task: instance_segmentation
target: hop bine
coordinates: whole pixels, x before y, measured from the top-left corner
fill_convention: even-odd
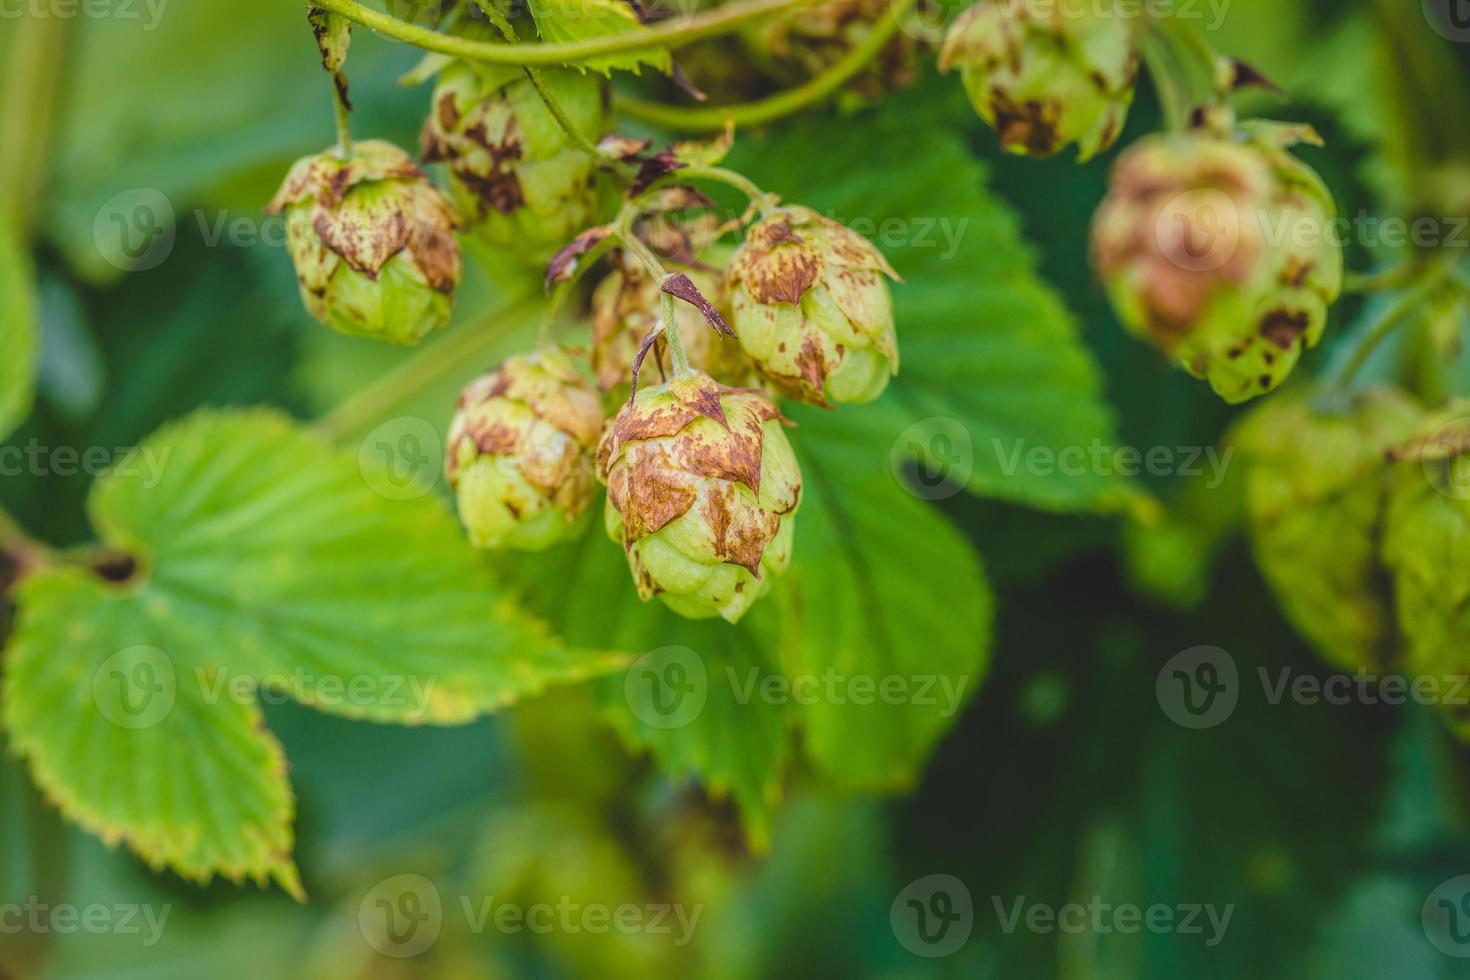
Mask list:
[[[1036,157],[1049,157],[1075,142],[1081,162],[1110,147],[1121,132],[1133,95],[1140,60],[1127,21],[1090,0],[984,0],[962,12],[949,27],[940,55],[941,71],[959,67],[964,88],[979,115],[996,130],[1006,151]]]
[[[877,399],[897,371],[899,356],[888,278],[899,278],[882,254],[862,236],[806,207],[787,206],[753,224],[731,261],[726,276],[736,337],[763,377],[786,396],[815,404],[860,403]]]
[[[1309,130],[1269,124],[1252,135],[1236,135],[1210,129],[1144,138],[1124,154],[1113,171],[1109,192],[1095,216],[1092,231],[1092,257],[1122,324],[1211,386],[1227,402],[1238,403],[1275,389],[1291,372],[1303,352],[1321,340],[1328,308],[1341,292],[1343,261],[1340,244],[1330,232],[1337,209],[1321,178],[1284,148],[1296,138],[1315,138]]]
[[[796,458],[782,428],[783,419],[774,404],[759,391],[724,388],[706,374],[688,374],[656,387],[643,387],[610,423],[598,449],[598,476],[609,488],[605,515],[608,534],[623,546],[641,599],[657,597],[677,613],[690,618],[720,617],[735,623],[770,586],[771,579],[785,569],[791,554],[794,515],[801,497],[801,478]]]
[[[328,151],[296,161],[267,210],[272,213],[286,212],[287,248],[293,260],[304,304],[317,320],[344,333],[379,338],[410,345],[449,320],[453,294],[462,274],[461,254],[453,233],[459,222],[454,210],[407,154],[386,141],[371,140],[356,143],[348,160]]]
[[[596,218],[595,158],[577,145],[562,128],[520,69],[454,62],[440,74],[421,139],[423,160],[447,163],[452,198],[466,218],[471,233],[495,249],[512,250],[529,263],[544,263],[557,248]],[[608,107],[603,87],[594,75],[568,70],[547,70],[541,75],[576,131],[594,143],[608,128]]]
[[[580,377],[570,359],[558,350],[542,350],[508,359],[497,368],[471,383],[463,392],[447,439],[446,474],[456,496],[459,513],[473,543],[486,548],[542,549],[570,536],[595,495],[591,458],[604,423],[598,393]]]

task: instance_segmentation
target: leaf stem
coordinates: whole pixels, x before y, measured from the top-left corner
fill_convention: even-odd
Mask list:
[[[331,75],[333,90],[337,138],[338,154],[342,160],[351,160],[353,152],[353,145],[350,120],[350,109],[343,95],[343,88],[345,84],[345,76]]]
[[[719,130],[731,122],[738,126],[762,125],[794,113],[829,96],[858,73],[878,54],[898,30],[900,21],[918,0],[893,0],[888,14],[874,26],[872,33],[837,62],[805,83],[762,100],[722,107],[690,107],[666,106],[620,95],[615,100],[616,109],[631,118],[681,132],[701,132]]]
[[[1365,333],[1329,387],[1329,394],[1344,393],[1376,348],[1398,327],[1408,321],[1409,317],[1444,280],[1453,276],[1456,262],[1445,258],[1429,267],[1413,286],[1402,294]]]
[[[631,229],[632,218],[636,213],[636,209],[625,207],[623,215],[617,224],[617,234],[624,247],[641,262],[652,277],[661,285],[670,274],[655,254],[637,236]],[[662,290],[660,294],[661,301],[663,334],[668,344],[676,378],[693,373],[677,329],[675,315],[674,296]]]
[[[768,214],[778,207],[776,200],[747,177],[727,168],[711,166],[688,166],[675,171],[670,176],[677,179],[705,179],[723,183],[744,193],[763,215]]]
[[[66,43],[71,19],[47,14],[23,17],[12,34],[4,59],[8,61],[4,99],[0,111],[6,135],[0,143],[0,206],[11,205],[19,233],[25,235],[44,179],[46,159],[58,115],[56,104],[60,83],[65,70]]]
[[[427,50],[485,63],[524,65],[568,65],[596,57],[662,46],[678,46],[702,39],[731,33],[750,20],[807,7],[820,0],[747,0],[639,30],[569,42],[516,45],[457,37],[412,24],[353,0],[312,0],[315,5],[328,9],[362,26],[396,40]]]
[[[332,440],[340,440],[358,432],[404,403],[424,388],[463,367],[466,362],[477,358],[501,336],[501,328],[522,320],[543,301],[538,297],[528,294],[503,308],[465,325],[439,342],[419,351],[351,396],[316,423],[317,431]]]

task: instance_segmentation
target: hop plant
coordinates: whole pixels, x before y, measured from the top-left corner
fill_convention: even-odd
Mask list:
[[[743,33],[746,46],[767,73],[793,85],[829,70],[878,29],[879,19],[889,15],[893,5],[887,0],[827,0],[784,15],[765,19]],[[869,64],[848,83],[840,98],[848,104],[874,101],[890,90],[912,83],[918,72],[918,45],[910,34],[898,30]]]
[[[1423,414],[1414,402],[1394,389],[1375,389],[1356,395],[1342,406],[1320,407],[1309,392],[1286,394],[1260,404],[1237,426],[1232,437],[1245,470],[1246,505],[1255,560],[1290,621],[1332,663],[1346,669],[1378,670],[1387,666],[1396,640],[1392,613],[1381,585],[1384,573],[1377,554],[1391,472],[1384,452],[1413,433]]]
[[[530,262],[543,264],[553,251],[594,220],[598,199],[594,178],[595,158],[578,146],[562,128],[523,73],[454,62],[440,74],[421,139],[423,160],[447,163],[452,197],[477,237],[494,248],[513,251]],[[578,134],[595,141],[607,130],[608,112],[604,90],[594,75],[568,70],[547,70],[541,76]]]
[[[385,140],[355,142],[350,160],[329,151],[297,160],[267,210],[274,214],[285,210],[287,242],[306,308],[319,321],[344,333],[381,338],[400,344],[412,344],[450,319],[452,295],[462,275],[462,261],[454,230],[460,221],[454,210],[407,154]]]
[[[1082,162],[1113,145],[1125,122],[1139,68],[1139,57],[1127,21],[1088,0],[1058,0],[1042,4],[1021,0],[983,0],[961,13],[949,27],[940,55],[941,71],[959,67],[966,92],[979,115],[996,130],[1006,151],[1036,157],[1048,157],[1076,142]]]
[[[590,360],[600,388],[625,394],[632,377],[632,366],[643,341],[661,318],[661,292],[659,283],[634,257],[622,252],[615,261],[613,270],[598,284],[591,298],[593,337]],[[704,318],[695,307],[682,303],[676,308],[675,325],[692,367],[727,384],[741,384],[749,377],[749,364],[737,344],[726,342],[706,325]],[[681,270],[721,314],[728,312],[728,295],[724,285],[723,264],[729,253],[711,249],[700,263]],[[664,376],[671,376],[674,366],[665,346],[656,369]]]
[[[1405,642],[1405,661],[1412,673],[1429,676],[1463,676],[1470,668],[1470,654],[1464,642],[1470,625],[1470,456],[1470,402],[1461,400],[1420,426],[1429,436],[1416,438],[1389,453],[1398,462],[1393,471],[1383,538],[1383,559],[1392,573],[1398,618]],[[1464,734],[1470,734],[1470,720],[1462,708],[1455,726]]]
[[[883,255],[861,235],[805,207],[788,206],[754,223],[730,263],[726,278],[732,310],[732,330],[763,376],[787,396],[820,405],[867,402],[879,397],[898,368],[899,358],[891,296],[885,277],[898,278]]]
[[[598,476],[607,486],[606,526],[609,535],[623,546],[641,599],[657,596],[678,614],[691,618],[719,616],[736,623],[790,561],[794,516],[801,497],[801,475],[776,406],[758,391],[726,388],[707,375],[689,374],[656,387],[642,388],[611,422],[597,451]]]
[[[1122,324],[1210,385],[1226,402],[1237,403],[1275,389],[1291,372],[1303,351],[1318,343],[1342,283],[1342,247],[1329,232],[1336,213],[1333,199],[1319,176],[1271,137],[1237,138],[1205,130],[1144,138],[1115,165],[1109,192],[1095,216],[1092,232],[1092,256]]]
[[[531,354],[512,357],[465,388],[449,430],[445,473],[456,496],[459,513],[473,544],[487,548],[543,549],[569,536],[592,501],[595,490],[591,458],[604,424],[599,396],[580,376],[569,358],[559,350],[541,350]]]

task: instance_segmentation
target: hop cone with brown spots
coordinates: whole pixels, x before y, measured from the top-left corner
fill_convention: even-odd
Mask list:
[[[422,156],[425,161],[447,163],[452,196],[474,234],[493,248],[510,251],[534,264],[543,264],[557,248],[594,221],[599,197],[594,181],[595,159],[568,137],[520,69],[477,68],[458,61],[441,72],[422,134]],[[609,124],[604,89],[595,74],[557,69],[543,72],[544,80],[565,111],[575,131],[594,143],[605,134]]]
[[[568,356],[557,350],[542,350],[511,358],[470,384],[463,392],[448,437],[445,472],[456,495],[459,513],[473,544],[487,548],[543,549],[569,536],[596,492],[591,459],[604,422],[597,392],[580,377]]]
[[[1391,472],[1385,451],[1413,434],[1423,414],[1413,401],[1391,388],[1360,393],[1341,405],[1320,405],[1308,391],[1281,395],[1254,408],[1234,430],[1233,438],[1245,476],[1244,481],[1252,545],[1257,563],[1291,623],[1332,663],[1344,669],[1378,671],[1391,667],[1397,635],[1384,586],[1387,577],[1378,555]]]
[[[609,487],[605,520],[610,537],[624,546],[639,594],[646,601],[656,595],[678,614],[691,618],[719,616],[736,623],[790,561],[794,515],[801,496],[801,475],[776,406],[758,390],[724,388],[706,374],[682,375],[663,385],[641,389],[608,426],[597,452],[598,476]]]
[[[590,359],[600,389],[621,394],[620,402],[626,399],[636,355],[643,341],[662,316],[660,283],[635,259],[623,252],[614,262],[614,269],[595,289],[591,298],[593,337]],[[692,367],[727,384],[741,384],[751,376],[749,363],[738,344],[726,340],[709,327],[698,308],[682,302],[677,305],[675,319],[681,341]],[[708,250],[700,263],[681,269],[716,309],[726,314],[729,307],[720,252]],[[666,345],[661,345],[657,366],[651,359],[643,364],[643,378],[671,376],[673,367]]]
[[[1112,174],[1110,190],[1093,220],[1092,257],[1122,324],[1210,385],[1226,402],[1238,403],[1272,390],[1289,375],[1304,350],[1318,343],[1342,283],[1342,250],[1332,231],[1337,209],[1321,177],[1275,142],[1202,132],[1146,137],[1121,157]]]
[[[267,211],[286,214],[287,243],[307,309],[317,320],[344,333],[382,338],[400,344],[412,344],[450,319],[453,292],[462,274],[462,260],[454,232],[459,222],[456,212],[405,152],[385,141],[356,142],[351,160],[326,152],[296,161]]]
[[[1390,487],[1382,555],[1392,574],[1399,625],[1405,641],[1405,668],[1410,674],[1442,680],[1441,692],[1462,694],[1463,679],[1470,670],[1470,649],[1464,640],[1470,633],[1470,402],[1460,399],[1423,423],[1416,437],[1389,454],[1396,462]],[[1450,718],[1461,737],[1470,737],[1470,712],[1461,701]]]
[[[867,402],[879,397],[898,368],[899,358],[891,296],[886,279],[898,277],[881,253],[866,238],[805,207],[787,206],[755,223],[732,259],[726,277],[731,302],[733,331],[763,377],[786,396],[821,405]]]
[[[968,97],[981,117],[996,130],[1006,151],[1036,157],[1051,157],[1070,143],[1077,143],[1079,161],[1084,161],[1114,144],[1127,118],[1140,60],[1127,21],[1092,0],[983,0],[961,13],[950,26],[940,53],[941,71],[958,66]]]

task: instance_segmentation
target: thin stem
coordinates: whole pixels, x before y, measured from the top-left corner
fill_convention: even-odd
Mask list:
[[[875,25],[871,34],[833,65],[801,85],[762,100],[730,106],[693,108],[661,105],[623,96],[616,97],[616,108],[629,117],[680,132],[704,132],[722,129],[730,122],[737,126],[761,125],[787,116],[828,97],[863,69],[883,48],[898,30],[900,21],[918,0],[893,0],[889,14]]]
[[[1344,392],[1381,342],[1408,319],[1441,282],[1454,273],[1454,263],[1441,261],[1430,268],[1413,287],[1402,294],[1367,331],[1358,343],[1330,386],[1330,393]]]
[[[675,377],[687,376],[693,373],[677,329],[676,312],[674,297],[670,293],[661,292],[663,328],[663,333],[669,348],[673,365],[673,372]]]
[[[655,254],[637,236],[630,228],[632,211],[626,207],[618,225],[618,237],[626,249],[642,264],[655,281],[661,284],[670,274]],[[677,329],[674,300],[671,294],[661,291],[663,334],[668,343],[676,377],[693,373]]]
[[[56,102],[65,67],[66,42],[71,18],[51,15],[24,16],[13,33],[3,60],[9,61],[1,113],[6,135],[0,142],[0,207],[10,205],[22,236],[26,231],[45,176],[45,162],[58,116]]]
[[[332,77],[337,137],[338,155],[344,160],[352,159],[353,145],[350,121],[350,109],[343,95],[345,76],[338,73]]]
[[[560,128],[578,148],[595,157],[601,157],[602,153],[593,142],[578,130],[560,102],[548,86],[540,70],[528,65],[523,68],[532,85]]]
[[[502,338],[504,328],[522,320],[542,302],[538,297],[528,296],[459,329],[441,341],[418,352],[356,393],[318,421],[315,428],[330,439],[340,440],[360,431],[396,409],[424,388],[462,368],[465,362],[475,360]]]
[[[1148,21],[1136,33],[1138,47],[1154,84],[1166,124],[1171,132],[1178,132],[1185,128],[1189,111],[1187,85],[1182,81],[1179,71],[1171,65],[1170,51],[1165,34],[1155,22]]]
[[[1348,273],[1344,278],[1343,291],[1349,293],[1367,293],[1384,291],[1401,287],[1409,283],[1423,270],[1423,257],[1415,256],[1387,268],[1369,273]]]
[[[680,179],[704,179],[724,183],[744,193],[757,207],[764,216],[777,208],[777,203],[774,198],[745,176],[735,171],[726,168],[709,166],[689,166],[676,171],[670,176]]]
[[[597,57],[662,46],[672,47],[733,32],[752,19],[799,9],[820,0],[748,0],[638,30],[570,42],[516,45],[457,37],[412,24],[352,0],[312,0],[316,4],[380,34],[427,50],[485,63],[528,65],[567,65]]]

